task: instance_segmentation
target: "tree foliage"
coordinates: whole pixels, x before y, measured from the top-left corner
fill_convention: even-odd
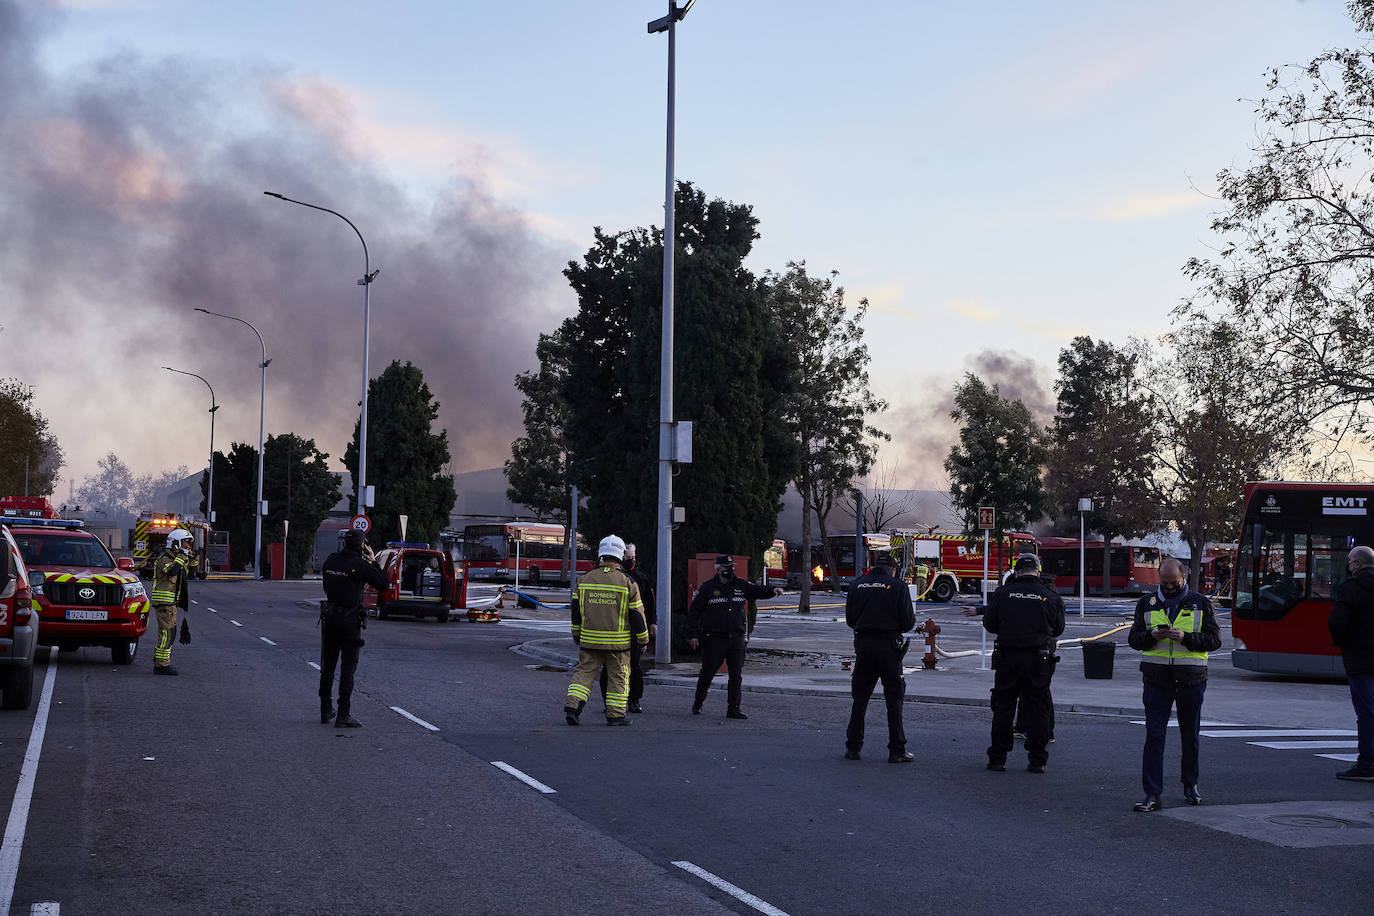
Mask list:
[[[954,409],[949,414],[961,426],[958,445],[953,445],[943,465],[950,478],[951,505],[961,516],[967,533],[978,531],[977,509],[981,506],[993,506],[997,511],[993,537],[1000,538],[1003,531],[1022,530],[1043,515],[1049,503],[1040,477],[1047,457],[1044,433],[1022,401],[1002,398],[998,385],[990,387],[973,373],[967,373],[956,388]]]
[[[1205,319],[1218,307],[1239,332],[1231,359],[1244,362],[1250,385],[1310,424],[1314,445],[1324,440],[1336,447],[1347,435],[1369,436],[1368,407],[1374,392],[1374,196],[1374,52],[1367,48],[1329,50],[1303,66],[1282,66],[1269,71],[1265,95],[1257,101],[1258,132],[1250,164],[1218,173],[1219,192],[1226,208],[1214,216],[1211,229],[1222,239],[1214,257],[1190,259],[1184,272],[1199,285],[1196,295],[1179,308],[1185,320]],[[1348,4],[1357,25],[1374,31],[1374,3],[1365,0]]]
[[[783,426],[770,421],[790,372],[760,284],[743,264],[758,234],[750,206],[711,199],[688,183],[679,182],[676,192],[674,414],[694,422],[693,463],[676,466],[674,503],[685,508],[687,522],[674,536],[673,577],[683,582],[687,558],[699,552],[745,553],[759,560],[775,534],[779,500],[792,471],[793,449]],[[592,246],[579,262],[570,262],[564,273],[578,296],[579,308],[559,329],[567,366],[558,383],[568,409],[564,431],[568,479],[586,496],[586,511],[578,517],[583,531],[593,541],[612,531],[641,544],[640,557],[653,557],[649,545],[656,543],[656,513],[663,237],[661,230],[640,228],[609,235],[597,228]]]
[[[319,451],[313,441],[288,433],[268,437],[264,445],[264,499],[268,501],[270,511],[263,519],[263,542],[280,540],[284,520],[291,521],[287,540],[286,575],[290,578],[300,577],[310,564],[314,548],[314,537],[321,523],[342,497],[339,490],[340,476],[328,470],[326,462],[328,455]],[[208,484],[208,475],[202,475],[202,494]]]
[[[52,494],[64,461],[63,453],[56,439],[48,430],[48,420],[33,406],[33,389],[15,378],[0,379],[0,464],[0,493],[18,495],[47,496]]]
[[[215,491],[213,508],[216,514],[215,529],[228,532],[231,569],[245,570],[252,563],[255,540],[255,514],[258,455],[256,447],[246,443],[233,442],[227,454],[218,450],[213,454]],[[202,513],[206,508],[205,497],[208,487],[208,473],[202,475],[201,485],[202,499],[200,506]],[[264,541],[271,540],[264,527]]]
[[[568,374],[568,353],[561,328],[547,334],[540,334],[536,349],[539,367],[536,371],[519,373],[514,384],[524,398],[522,406],[526,434],[512,442],[512,457],[504,465],[508,483],[507,498],[513,502],[527,506],[539,519],[563,521],[568,517],[570,502],[564,436],[568,407],[562,391]]]
[[[97,474],[86,476],[76,490],[76,501],[86,508],[117,515],[129,515],[153,509],[155,495],[158,491],[179,482],[191,473],[185,465],[157,474],[135,475],[116,453],[110,452],[98,461]]]
[[[810,520],[814,511],[827,564],[833,572],[837,568],[827,536],[827,520],[837,500],[851,497],[854,480],[867,474],[875,462],[878,441],[891,437],[869,424],[870,417],[888,406],[868,388],[869,353],[863,339],[863,322],[869,303],[862,298],[851,313],[845,305],[844,288],[834,285],[834,273],[825,278],[809,276],[804,262],[791,262],[782,275],[769,275],[765,281],[770,307],[776,317],[783,348],[795,362],[795,372],[784,401],[783,414],[798,451],[794,481],[803,502],[802,567],[810,570]],[[802,576],[801,610],[809,610],[810,576]]]
[[[444,473],[450,457],[446,430],[431,432],[440,405],[434,400],[420,369],[408,362],[393,361],[380,376],[369,381],[367,483],[375,485],[377,505],[369,511],[373,526],[368,539],[375,547],[400,537],[399,515],[408,515],[407,540],[436,543],[456,499],[451,475]],[[359,424],[355,424],[354,436],[345,451],[344,464],[357,481]],[[350,507],[356,512],[357,490],[350,496]]]

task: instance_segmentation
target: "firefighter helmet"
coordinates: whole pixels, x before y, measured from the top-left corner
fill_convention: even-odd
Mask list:
[[[185,529],[181,528],[177,528],[169,533],[166,540],[169,547],[176,549],[189,550],[191,545],[182,543],[192,540],[192,535]]]
[[[609,535],[600,542],[598,549],[598,557],[604,557],[609,556],[619,560],[623,560],[625,551],[625,542],[619,537],[615,535]]]

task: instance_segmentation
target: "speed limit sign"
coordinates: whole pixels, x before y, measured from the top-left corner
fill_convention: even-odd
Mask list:
[[[352,517],[351,522],[351,528],[365,534],[369,532],[371,527],[370,519],[365,515],[360,514]]]

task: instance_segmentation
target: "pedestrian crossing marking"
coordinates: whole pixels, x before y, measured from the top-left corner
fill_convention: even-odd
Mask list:
[[[1355,741],[1296,741],[1256,742],[1246,742],[1255,746],[1279,750],[1312,748],[1325,749],[1336,749],[1357,748],[1359,744]]]
[[[1228,731],[1201,731],[1202,735],[1208,737],[1241,737],[1272,738],[1305,737],[1320,738],[1343,737],[1356,737],[1358,733],[1354,730],[1292,729],[1287,730],[1279,729],[1242,729]]]
[[[1298,740],[1246,741],[1248,745],[1267,749],[1283,751],[1292,750],[1333,750],[1354,749],[1358,747],[1358,742],[1354,740],[1333,741],[1320,739],[1357,738],[1357,731],[1350,729],[1330,729],[1300,728],[1288,729],[1253,727],[1244,724],[1203,720],[1200,724],[1199,735],[1211,738],[1236,738],[1309,739]],[[1357,762],[1357,754],[1328,753],[1315,753],[1315,757],[1348,762]],[[1171,719],[1167,725],[1172,728],[1178,728],[1177,719]],[[1147,723],[1143,720],[1132,720],[1132,724],[1142,726]]]

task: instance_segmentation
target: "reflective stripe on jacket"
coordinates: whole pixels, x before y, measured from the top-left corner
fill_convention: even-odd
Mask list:
[[[154,605],[173,605],[178,603],[178,598],[185,581],[187,560],[178,553],[164,552],[154,563],[154,578],[151,600]]]
[[[649,641],[638,586],[617,564],[606,563],[579,577],[572,609],[572,635],[581,647],[594,650],[613,651],[628,651],[632,639],[643,645]]]
[[[1207,663],[1207,653],[1190,651],[1181,643],[1172,639],[1160,639],[1154,648],[1142,651],[1142,663],[1165,665],[1188,665],[1205,667]],[[1174,627],[1186,633],[1200,633],[1204,615],[1203,608],[1190,605],[1180,607],[1174,621],[1170,621],[1167,611],[1162,607],[1157,607],[1149,611],[1147,623],[1151,630],[1161,625]]]

